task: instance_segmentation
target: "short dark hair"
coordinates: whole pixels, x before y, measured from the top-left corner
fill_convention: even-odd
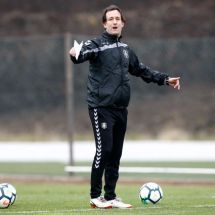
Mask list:
[[[121,17],[121,19],[125,24],[125,19],[121,10],[118,6],[114,5],[111,5],[107,7],[103,10],[102,22],[105,23],[107,20],[106,13],[110,11],[116,10],[120,13]]]

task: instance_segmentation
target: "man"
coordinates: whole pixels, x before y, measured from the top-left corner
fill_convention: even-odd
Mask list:
[[[131,208],[132,204],[126,204],[116,196],[115,190],[117,181],[119,176],[119,168],[127,122],[127,107],[129,103],[130,95],[130,91],[129,74],[142,78],[146,83],[153,82],[162,85],[169,85],[175,88],[180,89],[179,77],[175,78],[171,78],[166,74],[151,70],[139,61],[136,55],[125,43],[121,42],[121,33],[125,23],[125,20],[121,11],[117,6],[111,5],[105,9],[102,20],[105,31],[101,36],[95,39],[86,41],[81,49],[79,57],[76,60],[76,51],[74,47],[70,50],[71,59],[75,63],[81,63],[88,60],[90,65],[89,70],[87,90],[88,95],[87,100],[89,109],[89,113],[94,133],[96,147],[96,151],[92,166],[91,175],[91,187],[90,194],[91,198],[90,203],[92,208]],[[104,196],[101,196],[102,192],[102,181],[103,173],[105,182],[104,191]]]

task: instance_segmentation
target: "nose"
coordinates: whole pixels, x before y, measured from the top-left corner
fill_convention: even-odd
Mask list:
[[[116,18],[115,20],[114,18],[113,23],[116,24],[117,22]]]

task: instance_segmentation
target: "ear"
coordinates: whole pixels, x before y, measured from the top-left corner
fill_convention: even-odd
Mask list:
[[[104,21],[103,26],[106,30],[106,22],[105,23]]]

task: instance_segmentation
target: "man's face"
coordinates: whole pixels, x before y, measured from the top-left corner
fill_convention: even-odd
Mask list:
[[[109,34],[119,36],[121,35],[122,29],[124,27],[124,23],[121,18],[121,15],[118,10],[114,10],[112,11],[108,11],[106,14],[106,20],[107,20],[104,24],[103,22],[104,27]]]

